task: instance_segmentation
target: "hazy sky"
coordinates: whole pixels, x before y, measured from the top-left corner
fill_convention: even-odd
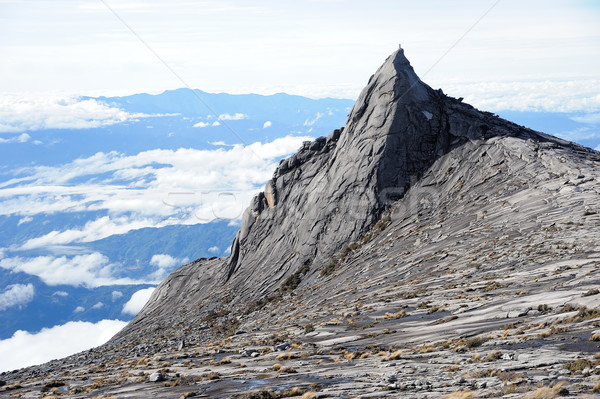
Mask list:
[[[370,2],[349,0],[244,1],[240,0],[205,1],[105,0],[0,0],[0,91],[5,93],[52,92],[87,94],[106,93],[154,92],[185,86],[128,28],[126,24],[189,86],[209,91],[270,93],[284,91],[313,96],[355,97],[373,72],[400,43],[420,77],[432,86],[448,88],[463,86],[478,90],[473,84],[494,82],[496,88],[514,82],[568,82],[581,90],[596,90],[600,75],[600,2],[592,0],[489,0],[457,1],[437,0],[421,1],[375,0]]]

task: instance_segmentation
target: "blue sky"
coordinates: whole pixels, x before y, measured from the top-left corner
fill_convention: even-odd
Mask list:
[[[523,88],[535,88],[541,95],[554,97],[553,107],[566,109],[598,108],[600,100],[597,96],[600,74],[600,9],[594,1],[557,0],[415,1],[384,0],[369,2],[345,0],[281,1],[222,1],[56,0],[0,0],[0,49],[4,57],[0,67],[0,86],[5,93],[35,93],[106,94],[159,91],[183,86],[181,79],[192,87],[210,91],[271,93],[281,91],[315,97],[328,96],[354,98],[377,67],[401,42],[418,74],[428,83],[469,99],[472,92],[474,101],[494,107],[494,99]],[[513,108],[530,106],[529,97],[514,95]],[[175,72],[176,76],[130,31],[127,25]]]

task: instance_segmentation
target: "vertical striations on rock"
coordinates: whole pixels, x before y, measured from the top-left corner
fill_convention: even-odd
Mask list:
[[[482,116],[472,108],[446,96],[439,90],[434,90],[420,80],[405,56],[403,49],[398,49],[384,63],[371,78],[361,93],[349,115],[346,127],[314,142],[304,144],[297,154],[281,162],[264,191],[255,198],[243,217],[241,228],[232,245],[232,254],[228,262],[226,279],[235,282],[255,281],[255,285],[263,292],[273,288],[284,276],[294,272],[303,265],[315,262],[318,267],[344,246],[358,239],[374,225],[387,206],[404,195],[409,188],[437,159],[455,146],[481,137],[493,128],[481,120]],[[451,103],[458,103],[459,109],[452,109]]]

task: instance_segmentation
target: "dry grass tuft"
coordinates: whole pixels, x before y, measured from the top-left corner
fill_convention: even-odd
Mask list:
[[[275,360],[279,361],[282,360],[289,360],[293,359],[298,358],[300,357],[298,353],[290,352],[288,353],[283,353],[276,356]]]
[[[469,390],[460,390],[462,391],[458,391],[448,394],[450,395],[445,396],[445,399],[472,399],[473,397],[473,393]]]
[[[402,354],[402,350],[396,350],[396,351],[386,356],[382,357],[381,361],[383,362],[387,361],[396,360],[400,359]]]
[[[274,371],[279,371],[282,367],[283,366],[279,363],[277,363],[273,365],[272,364],[271,369]]]
[[[568,391],[565,386],[567,382],[563,381],[551,387],[541,387],[534,391],[527,393],[524,398],[527,399],[550,399],[555,398],[558,396],[563,396],[568,395]]]

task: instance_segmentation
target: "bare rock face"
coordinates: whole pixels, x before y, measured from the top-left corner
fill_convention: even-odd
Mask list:
[[[305,265],[326,264],[331,256],[350,243],[367,233],[385,211],[410,188],[437,159],[454,148],[472,140],[496,136],[529,136],[524,131],[484,114],[445,96],[441,91],[435,91],[419,80],[400,48],[386,60],[363,90],[349,116],[346,127],[312,143],[305,143],[298,153],[283,161],[266,186],[265,191],[257,196],[244,214],[241,228],[232,246],[232,254],[228,261],[226,280],[235,286],[252,281],[256,292],[264,294],[278,287],[282,280]]]
[[[545,151],[565,151],[583,158],[598,157],[593,151],[517,125],[476,109],[429,87],[418,78],[401,50],[391,55],[370,79],[350,113],[345,127],[303,145],[296,154],[282,161],[262,193],[258,194],[244,213],[241,227],[233,243],[230,258],[200,259],[175,271],[158,287],[147,305],[113,342],[123,342],[138,337],[141,331],[152,336],[159,334],[182,335],[205,330],[207,315],[221,312],[233,315],[251,311],[256,301],[262,305],[273,296],[295,290],[299,286],[320,289],[323,278],[344,261],[348,253],[366,242],[397,218],[410,218],[423,201],[439,203],[458,187],[472,187],[473,192],[505,190],[525,181],[571,171],[572,166],[548,160],[554,155],[540,156]],[[446,224],[462,228],[473,216],[464,213]],[[461,198],[443,208],[464,209]],[[422,236],[416,245],[427,240]],[[536,195],[547,195],[538,189]]]

